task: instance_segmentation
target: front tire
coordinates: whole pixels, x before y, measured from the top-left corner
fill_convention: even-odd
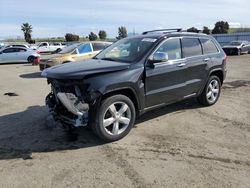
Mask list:
[[[214,104],[218,101],[220,95],[221,89],[221,82],[219,78],[217,76],[213,75],[211,75],[203,91],[199,97],[198,96],[198,100],[202,105],[206,106],[210,106]]]
[[[126,136],[130,131],[134,124],[136,115],[135,108],[133,102],[127,97],[123,95],[114,95],[102,101],[101,105],[96,115],[97,122],[91,126],[93,126],[94,133],[103,140],[109,142],[115,141],[120,139]]]
[[[237,55],[240,56],[241,54],[241,49],[238,49]]]
[[[33,56],[29,56],[27,60],[29,64],[30,63],[33,63],[35,59],[35,57]]]

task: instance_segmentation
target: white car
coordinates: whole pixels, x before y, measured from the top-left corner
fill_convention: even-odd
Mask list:
[[[36,46],[30,47],[37,50],[41,53],[49,53],[57,51],[59,51],[66,46],[61,44],[61,43],[56,42],[50,43],[46,42],[42,42],[37,45],[39,46]]]
[[[17,47],[8,47],[10,48],[5,48],[1,50],[0,51],[0,64],[3,63],[27,63],[25,62],[33,63],[35,59],[40,59],[40,55],[34,50],[29,48]]]

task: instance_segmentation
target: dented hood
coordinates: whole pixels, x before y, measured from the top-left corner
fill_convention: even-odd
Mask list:
[[[103,73],[119,71],[121,70],[128,69],[130,64],[129,63],[125,63],[110,61],[93,59],[89,59],[89,60],[82,61],[63,64],[46,69],[42,72],[42,76],[44,77],[58,79],[81,79],[89,75]]]

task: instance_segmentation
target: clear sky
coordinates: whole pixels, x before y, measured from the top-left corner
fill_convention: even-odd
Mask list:
[[[227,21],[231,24],[237,26],[250,26],[250,0],[208,0],[204,1],[200,0],[38,0],[0,0],[0,38],[10,37],[23,36],[20,25],[25,22],[29,22],[33,27],[33,37],[46,37],[63,36],[68,32],[86,36],[91,31],[97,32],[101,29],[106,30],[109,37],[113,37],[117,35],[117,28],[120,26],[126,26],[129,33],[134,31],[139,33],[145,30],[160,28],[173,28],[180,27],[185,28],[194,26],[200,28],[204,25],[212,28],[216,21],[223,20]]]

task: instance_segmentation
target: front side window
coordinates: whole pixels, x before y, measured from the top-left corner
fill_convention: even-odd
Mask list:
[[[87,53],[93,52],[92,51],[92,49],[90,43],[86,43],[88,44],[84,44],[78,47],[78,50],[80,54]]]
[[[39,46],[39,47],[46,46],[47,46],[47,43],[41,43]]]
[[[201,43],[202,43],[203,51],[204,54],[208,54],[217,53],[218,51],[217,47],[215,45],[212,40],[208,39],[200,39]]]
[[[189,57],[202,55],[202,50],[199,40],[196,38],[183,38],[182,41],[182,45],[183,53],[184,57]]]
[[[155,53],[162,52],[167,54],[168,56],[168,60],[172,60],[181,59],[182,57],[181,52],[181,48],[180,39],[176,38],[177,39],[169,39],[162,44],[156,51]]]
[[[233,41],[229,43],[229,46],[238,46],[242,45],[242,42],[240,41]]]
[[[132,37],[134,38],[128,38],[122,39],[115,43],[111,45],[98,54],[95,58],[100,59],[113,61],[128,62],[132,62],[136,61],[140,59],[144,56],[156,41],[158,39],[153,38],[141,37],[136,38]]]

